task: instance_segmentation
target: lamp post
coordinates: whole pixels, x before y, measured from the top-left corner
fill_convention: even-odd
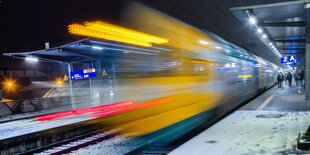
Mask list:
[[[2,89],[3,81],[4,79],[2,75],[0,75],[0,103],[2,100]]]

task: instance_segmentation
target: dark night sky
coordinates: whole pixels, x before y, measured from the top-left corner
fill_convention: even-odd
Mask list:
[[[24,52],[43,49],[45,42],[50,42],[50,47],[54,47],[81,39],[80,37],[69,34],[67,30],[68,25],[74,23],[81,23],[85,21],[96,20],[106,21],[111,23],[118,24],[119,18],[126,3],[134,0],[0,0],[0,20],[1,18],[0,31],[1,36],[0,45],[0,53],[11,52]],[[289,0],[196,0],[135,0],[143,3],[160,10],[187,23],[200,27],[216,34],[238,45],[259,56],[275,62],[275,56],[254,34],[232,15],[228,8],[233,7],[251,5],[256,5],[268,3],[284,2]],[[22,61],[7,57],[0,56],[0,69],[7,68],[26,68],[35,66],[29,66]],[[42,63],[36,68],[58,68],[46,63]]]
[[[50,47],[54,47],[77,40],[81,38],[68,34],[67,25],[74,23],[80,23],[91,20],[101,20],[116,23],[123,7],[126,1],[120,0],[45,0],[1,0],[0,7],[1,31],[1,36],[0,53],[13,52],[24,52],[43,49],[45,42],[50,42]],[[23,65],[23,61],[1,56],[0,59],[0,68],[15,68],[32,67]],[[42,63],[39,67],[53,67],[50,65],[46,65],[46,63]]]

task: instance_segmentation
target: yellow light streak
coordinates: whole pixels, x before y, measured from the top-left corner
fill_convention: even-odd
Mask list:
[[[195,63],[207,64],[211,64],[210,63],[205,61],[200,61],[194,60],[190,62]]]
[[[238,78],[247,78],[252,77],[252,75],[238,75]]]
[[[84,25],[76,24],[72,24],[68,26],[69,33],[73,34],[102,39],[106,39],[111,40],[123,42],[137,45],[148,46],[152,46],[152,42],[153,43],[159,44],[168,43],[169,40],[167,39],[144,33],[133,30],[115,25],[104,22],[98,21],[94,21],[96,22],[84,22]]]

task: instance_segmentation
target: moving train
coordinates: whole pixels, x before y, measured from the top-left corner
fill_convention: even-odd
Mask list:
[[[280,68],[274,64],[249,52],[210,32],[196,28],[138,3],[133,3],[127,7],[122,18],[121,27],[101,22],[88,22],[83,25],[69,26],[69,33],[100,39],[109,39],[98,41],[89,41],[97,46],[102,45],[102,47],[94,47],[98,50],[107,50],[97,57],[103,61],[95,68],[104,68],[105,79],[95,80],[91,83],[101,82],[105,80],[107,85],[104,89],[98,89],[98,93],[107,94],[114,100],[109,100],[104,108],[88,115],[93,118],[100,118],[100,123],[116,129],[130,139],[137,137],[156,137],[153,142],[165,144],[172,142],[189,133],[196,128],[217,117],[223,115],[272,86],[276,83],[276,75]],[[112,32],[131,34],[127,38],[118,34],[106,36],[96,36],[95,33],[87,34],[82,30],[75,30],[75,26],[80,29],[92,27],[91,32],[99,31],[110,27]],[[143,35],[148,33],[143,40],[162,39],[162,43],[155,41],[144,45],[134,37]],[[118,50],[111,50],[110,46],[119,47]],[[125,31],[132,28],[136,31]],[[108,101],[108,96],[102,99]],[[104,75],[101,71],[97,75]],[[92,85],[96,87],[101,85]],[[145,140],[146,143],[151,141]]]

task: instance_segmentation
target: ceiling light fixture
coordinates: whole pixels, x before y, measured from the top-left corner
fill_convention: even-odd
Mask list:
[[[249,19],[252,24],[255,24],[256,22],[255,18],[254,17],[250,17]]]
[[[259,28],[256,30],[260,33],[262,33],[264,31],[260,28]]]
[[[265,34],[263,34],[263,38],[265,38],[266,40],[267,36],[266,34]]]

